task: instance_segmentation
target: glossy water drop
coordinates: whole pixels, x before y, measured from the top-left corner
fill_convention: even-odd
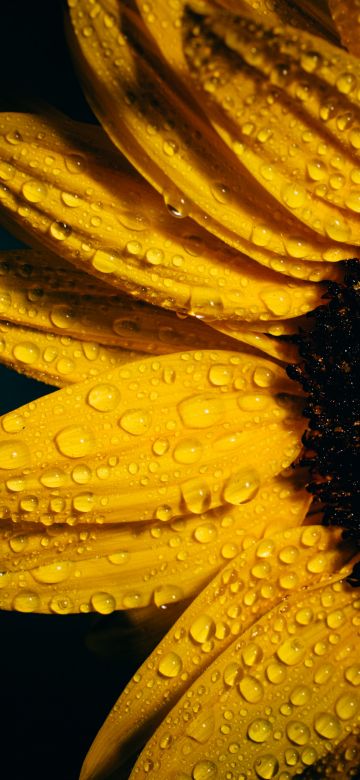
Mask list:
[[[118,404],[121,397],[119,389],[115,385],[103,383],[94,386],[89,392],[87,397],[87,401],[91,407],[99,411],[106,412],[114,410]]]
[[[226,502],[233,505],[238,505],[249,502],[255,497],[259,490],[260,484],[260,478],[257,472],[253,469],[249,468],[245,468],[240,470],[229,478],[225,484],[223,492],[223,497]]]
[[[177,677],[181,673],[183,665],[181,657],[176,653],[170,652],[165,655],[161,657],[158,667],[159,673],[163,676],[169,678]]]
[[[94,435],[90,429],[81,425],[70,425],[61,430],[55,437],[56,444],[61,454],[71,458],[80,458],[85,456],[92,452],[95,448],[96,443]]]
[[[207,714],[202,714],[200,717],[195,719],[186,730],[186,734],[197,742],[201,744],[205,744],[210,738],[214,730],[215,725],[215,721],[214,714],[211,712]]]
[[[0,443],[0,469],[9,470],[23,468],[30,465],[31,459],[31,454],[27,445],[23,442],[9,439],[11,440],[4,441]]]
[[[314,722],[314,727],[316,731],[319,735],[325,739],[335,739],[340,735],[341,731],[341,726],[339,720],[333,713],[323,712],[315,716]]]
[[[246,701],[250,703],[256,703],[260,701],[263,697],[264,693],[262,683],[254,677],[249,675],[245,675],[240,681],[238,686],[241,694]]]
[[[13,353],[16,359],[25,364],[30,365],[38,360],[40,353],[39,347],[31,342],[20,342],[13,348]]]
[[[196,527],[194,533],[194,537],[199,543],[203,544],[207,544],[214,541],[217,537],[218,531],[216,525],[212,523],[204,523]]]
[[[273,371],[265,367],[259,366],[255,370],[253,374],[253,381],[256,386],[263,388],[268,388],[274,383],[275,379],[275,375]]]
[[[62,329],[67,329],[72,327],[75,317],[75,313],[72,308],[65,304],[59,304],[54,306],[50,313],[50,319],[53,325]]]
[[[360,684],[360,664],[352,664],[352,665],[346,668],[344,675],[345,675],[345,679],[349,682],[354,686],[359,686]]]
[[[219,396],[203,393],[205,394],[196,395],[186,399],[179,404],[178,408],[180,416],[184,425],[190,428],[205,428],[220,424],[223,420],[225,416],[225,407],[223,399]]]
[[[292,666],[297,664],[303,660],[306,651],[306,647],[303,644],[300,639],[294,638],[290,638],[292,639],[285,640],[279,647],[276,652],[279,659],[285,664],[289,666]]]
[[[213,762],[209,760],[202,760],[204,761],[197,762],[192,771],[192,776],[193,780],[212,780],[218,776],[218,770],[217,765]]]
[[[51,488],[56,488],[61,487],[64,483],[66,479],[65,473],[61,470],[57,468],[53,468],[47,470],[43,472],[39,479],[40,483],[46,487]]]
[[[24,183],[22,187],[22,194],[26,200],[32,203],[37,203],[46,198],[47,194],[47,188],[45,184],[41,182],[34,179],[35,180],[29,180]]]
[[[268,663],[266,670],[266,674],[268,681],[276,685],[283,683],[286,678],[286,670],[283,665],[275,662]]]
[[[53,584],[65,581],[69,576],[72,567],[72,563],[68,561],[63,562],[53,563],[30,570],[35,580],[42,583]]]
[[[202,446],[201,442],[196,439],[189,438],[180,440],[176,445],[173,452],[173,456],[175,460],[179,463],[186,464],[191,464],[196,462],[200,459],[202,452]]]
[[[272,724],[268,720],[261,718],[257,718],[249,724],[248,728],[247,733],[248,738],[257,743],[261,743],[266,741],[270,737],[272,733]]]
[[[311,699],[311,690],[308,686],[302,685],[297,685],[291,692],[290,697],[290,701],[293,705],[298,706],[303,706],[309,703]]]
[[[157,607],[163,607],[166,605],[179,601],[184,597],[184,593],[182,588],[177,585],[171,584],[167,585],[162,585],[155,589],[153,594],[153,598],[154,602]]]
[[[20,612],[29,613],[34,612],[38,609],[40,605],[40,601],[39,597],[36,593],[29,591],[22,591],[17,594],[14,598],[12,605],[13,609]]]
[[[134,410],[129,410],[123,414],[119,421],[119,425],[127,432],[136,436],[141,435],[147,432],[151,426],[151,416],[150,412],[144,409],[132,409]]]
[[[263,652],[260,646],[253,642],[249,642],[242,651],[241,656],[243,661],[246,666],[251,667],[260,662],[263,656]]]
[[[208,510],[211,504],[211,494],[209,486],[203,479],[195,478],[183,483],[181,486],[181,493],[184,504],[188,511],[195,514],[200,514]]]
[[[12,412],[8,414],[1,418],[1,423],[3,428],[5,432],[10,433],[17,433],[24,429],[25,425],[25,418],[21,415],[16,412]]]
[[[297,745],[302,746],[308,743],[310,738],[311,734],[309,727],[304,723],[300,721],[290,721],[287,725],[286,729],[286,733],[290,741]]]
[[[233,369],[226,365],[221,365],[217,364],[210,367],[208,377],[209,375],[209,381],[215,386],[225,386],[231,383],[233,376]]]
[[[268,780],[274,777],[277,773],[279,768],[279,764],[277,758],[272,754],[267,754],[258,757],[255,761],[253,766],[257,776],[263,780]]]
[[[359,700],[356,696],[349,694],[342,694],[336,702],[335,707],[335,711],[338,717],[342,720],[348,720],[352,718],[357,714],[359,707]]]
[[[54,221],[50,226],[49,232],[54,239],[58,241],[63,241],[67,239],[71,234],[72,230],[71,226],[66,223],[58,221]]]
[[[197,618],[193,622],[190,627],[189,632],[190,635],[195,642],[202,644],[209,640],[215,633],[216,625],[212,617],[206,614],[202,614]]]
[[[97,592],[91,596],[91,605],[95,611],[101,614],[109,614],[113,612],[116,608],[116,602],[113,596],[106,592]]]
[[[93,493],[88,492],[84,492],[79,494],[75,496],[72,502],[73,507],[77,512],[86,513],[92,511],[94,508],[94,497]]]

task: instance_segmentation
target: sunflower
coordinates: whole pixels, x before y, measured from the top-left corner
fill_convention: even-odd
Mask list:
[[[179,603],[179,617],[126,687],[98,735],[84,763],[81,780],[119,777],[194,780],[311,777],[354,777],[359,768],[360,666],[358,659],[359,610],[356,502],[358,495],[358,260],[360,237],[360,71],[357,55],[360,11],[357,2],[295,3],[257,0],[118,2],[114,0],[69,0],[66,20],[69,42],[87,97],[102,126],[76,122],[51,109],[39,114],[3,113],[0,117],[0,213],[3,223],[33,248],[2,253],[0,264],[1,359],[5,364],[60,389],[0,418],[1,608],[59,614],[145,610],[156,625],[157,613]]]

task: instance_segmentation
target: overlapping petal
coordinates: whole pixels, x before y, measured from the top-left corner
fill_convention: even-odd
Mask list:
[[[360,673],[351,619],[357,620],[358,600],[350,587],[339,583],[352,568],[347,565],[351,549],[335,549],[340,534],[314,525],[275,534],[249,546],[223,569],[190,605],[129,683],[98,735],[84,765],[82,779],[106,777],[140,748],[158,724],[163,722],[145,749],[132,776],[154,771],[167,778],[182,772],[191,777],[200,761],[212,767],[214,777],[226,777],[226,771],[252,770],[261,753],[266,753],[290,766],[308,765],[321,756],[326,734],[310,734],[312,715],[321,700],[321,710],[330,709],[329,698],[348,694],[350,715],[347,720],[358,713],[359,702],[353,682],[347,677],[342,685],[330,691],[326,685],[332,677],[334,658],[347,657],[347,665],[355,664],[354,677]],[[286,749],[296,757],[294,763],[286,762],[282,753]],[[259,723],[251,738],[248,731],[253,720]],[[306,763],[304,745],[308,754],[311,744],[313,760]],[[239,746],[231,751],[230,744]]]
[[[263,264],[292,275],[308,278],[312,267],[298,260],[335,260],[355,255],[351,245],[359,240],[356,215],[357,185],[357,151],[356,98],[352,109],[355,113],[355,124],[349,129],[346,121],[343,133],[336,125],[337,113],[328,133],[318,113],[329,96],[320,104],[324,87],[313,96],[314,112],[304,86],[303,98],[287,92],[288,61],[297,69],[297,50],[302,49],[303,61],[319,50],[319,54],[299,76],[290,74],[290,88],[318,66],[318,59],[338,56],[338,80],[347,64],[339,52],[324,41],[288,28],[278,29],[274,35],[259,27],[254,51],[252,36],[256,27],[252,14],[231,19],[225,15],[224,25],[231,31],[224,56],[227,67],[234,66],[234,52],[242,33],[244,39],[240,57],[235,57],[237,78],[241,79],[241,90],[236,90],[207,45],[203,47],[206,66],[216,69],[205,78],[209,88],[205,90],[197,73],[192,87],[198,102],[182,82],[177,83],[153,47],[166,39],[172,39],[171,63],[179,59],[176,52],[184,47],[183,61],[190,46],[188,39],[192,34],[200,40],[199,52],[194,42],[196,66],[201,67],[202,13],[221,27],[221,14],[216,4],[195,4],[195,16],[188,14],[185,4],[158,3],[159,13],[144,10],[153,39],[141,19],[125,5],[109,0],[98,3],[95,15],[86,0],[78,0],[71,8],[72,21],[77,39],[76,53],[90,100],[109,134],[125,154],[174,207],[182,209],[223,239]],[[337,178],[336,193],[328,182],[329,174],[325,165],[324,185],[330,201],[314,191],[319,181],[310,174],[314,167],[321,172],[324,153],[335,163],[333,181],[343,165],[353,178],[345,193],[349,202],[344,213]],[[219,135],[218,111],[214,99],[219,91],[220,114],[227,116],[232,130],[228,145]],[[231,116],[237,105],[242,129],[240,134]],[[206,92],[211,92],[210,124],[205,114],[208,102]],[[246,63],[247,53],[249,58],[258,56],[259,62]],[[341,89],[340,104],[349,96]],[[258,102],[261,110],[261,123],[256,116]],[[215,53],[221,57],[221,38]],[[164,29],[171,29],[171,36],[161,35]],[[340,161],[339,143],[345,144]],[[280,66],[285,61],[285,81]],[[316,219],[312,206],[315,196],[316,200]],[[313,168],[303,171],[311,160]],[[271,73],[279,75],[274,84]],[[171,194],[170,183],[178,189]],[[261,222],[258,205],[261,201]],[[105,51],[114,52],[107,58]]]
[[[161,198],[115,151],[110,152],[101,131],[89,133],[89,127],[57,117],[42,119],[36,116],[10,114],[2,116],[0,127],[0,176],[3,182],[0,192],[0,207],[7,217],[24,227],[35,240],[76,265],[131,295],[154,304],[211,319],[227,317],[249,320],[272,319],[297,316],[319,304],[322,288],[296,279],[283,279],[271,269],[261,269],[251,260],[211,236],[190,220],[177,220],[167,211]],[[311,278],[323,278],[324,269],[316,263]]]
[[[282,369],[269,361],[246,354],[214,350],[179,353],[134,362],[48,396],[2,418],[0,438],[0,467],[3,481],[0,487],[1,516],[15,521],[40,520],[45,523],[120,522],[170,519],[188,512],[198,514],[226,503],[236,505],[252,498],[263,481],[279,473],[296,458],[301,448],[301,436],[305,429],[305,421],[301,416],[301,401],[289,395],[293,386]],[[56,488],[56,508],[51,507],[51,491]]]

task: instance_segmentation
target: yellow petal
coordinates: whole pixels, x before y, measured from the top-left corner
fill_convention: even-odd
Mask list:
[[[0,320],[39,329],[65,337],[73,337],[86,341],[93,341],[105,345],[154,354],[168,353],[191,348],[211,348],[214,344],[214,332],[196,318],[179,317],[174,313],[133,299],[66,264],[62,267],[57,259],[58,268],[54,269],[51,257],[26,250],[22,253],[14,252],[0,253]],[[232,348],[236,345],[232,339],[220,336],[216,340],[216,345],[221,348]]]
[[[245,254],[264,264],[291,275],[309,278],[312,264],[294,262],[296,257],[313,261],[342,259],[354,255],[351,231],[333,236],[314,224],[309,227],[299,221],[299,215],[288,211],[288,204],[282,199],[278,203],[243,165],[235,151],[230,151],[211,127],[189,93],[185,94],[153,52],[154,46],[139,18],[115,0],[98,3],[96,17],[85,0],[80,0],[70,10],[77,43],[74,48],[94,108],[110,136],[141,172],[163,195],[165,200],[185,215],[189,214],[197,221]],[[171,24],[171,37],[185,34],[181,3],[176,5],[177,16],[175,29]],[[104,55],[105,47],[115,53],[111,58]],[[258,209],[261,201],[261,217]]]
[[[159,608],[195,595],[221,567],[264,535],[302,524],[311,500],[301,481],[291,474],[286,477],[274,477],[264,482],[254,499],[241,505],[224,507],[196,516],[189,515],[169,523],[125,523],[106,526],[81,526],[74,528],[59,526],[47,528],[31,524],[4,524],[0,536],[0,565],[3,572],[0,603],[2,609],[17,608],[26,603],[19,598],[19,594],[32,594],[27,602],[29,611],[46,612],[82,612],[96,610],[100,612],[143,607],[152,604]],[[54,492],[50,502],[54,512],[61,507],[61,501]],[[99,475],[106,479],[105,468]],[[15,480],[11,486],[16,489]]]
[[[289,597],[286,606],[279,604],[257,620],[255,630],[249,629],[233,642],[194,682],[167,716],[146,746],[131,775],[132,780],[154,770],[159,778],[179,777],[180,772],[192,777],[226,777],[226,772],[247,773],[255,777],[266,778],[287,772],[293,777],[320,759],[358,727],[360,716],[360,701],[356,688],[359,678],[357,632],[353,631],[359,620],[359,597],[349,585],[338,583],[339,575],[334,575],[331,583],[309,589],[306,595]],[[161,674],[161,665],[177,668],[175,663],[159,657],[156,671]]]
[[[106,777],[115,766],[123,763],[152,733],[155,725],[164,718],[164,724],[146,748],[140,764],[144,770],[144,762],[158,760],[165,733],[170,734],[169,748],[171,757],[174,737],[180,745],[191,744],[191,750],[178,751],[178,764],[172,762],[171,769],[180,768],[192,775],[190,768],[198,751],[205,750],[209,757],[213,747],[212,740],[227,738],[234,742],[240,726],[239,717],[248,724],[251,696],[247,701],[240,695],[239,682],[247,676],[258,678],[265,673],[264,694],[276,701],[275,718],[282,703],[280,696],[289,684],[289,669],[285,660],[271,657],[291,635],[296,646],[298,632],[323,630],[323,619],[333,612],[333,628],[344,599],[335,583],[350,570],[351,565],[342,573],[340,567],[348,561],[351,553],[337,546],[340,536],[339,530],[311,526],[301,529],[292,529],[255,543],[228,564],[191,604],[128,684],[98,735],[84,764],[82,779]],[[182,736],[176,728],[176,716],[167,714],[180,698],[180,708],[187,700],[191,704],[187,718],[182,716],[178,722]],[[228,728],[220,729],[221,723],[209,730],[205,722],[212,714],[218,724],[219,717]],[[316,669],[328,660],[322,656],[319,648],[314,654]],[[257,705],[264,717],[266,711],[266,700],[260,696]],[[163,769],[162,758],[158,767],[163,777],[170,777],[168,764]],[[296,670],[303,678],[307,673],[302,663]],[[237,696],[237,702],[233,708],[230,698]],[[290,713],[290,709],[284,713],[284,724]],[[300,596],[303,587],[307,596]],[[323,601],[318,608],[320,593]],[[293,628],[288,636],[287,626]],[[239,758],[232,754],[228,760]],[[350,600],[346,591],[345,603]],[[326,649],[331,652],[330,641]]]
[[[137,352],[119,347],[104,346],[94,341],[86,341],[56,334],[13,325],[8,322],[0,322],[0,361],[9,367],[32,378],[57,387],[61,387],[83,381],[88,378],[93,378],[114,367],[126,364],[142,357],[148,357],[148,353]]]
[[[198,351],[151,358],[108,371],[97,378],[60,390],[2,418],[0,440],[0,504],[2,517],[17,520],[40,520],[46,524],[57,522],[123,522],[155,519],[166,520],[189,513],[197,514],[224,504],[236,505],[252,499],[262,482],[286,468],[298,455],[305,426],[300,403],[286,394],[292,391],[293,384],[282,369],[269,361],[249,355],[222,351]],[[57,496],[62,502],[56,513],[51,510],[52,475],[58,473]],[[11,490],[12,480],[21,478],[23,489]],[[99,474],[105,467],[106,477]]]
[[[286,290],[275,269],[259,269],[258,265],[211,236],[188,219],[180,220],[171,216],[160,196],[133,171],[129,172],[127,165],[114,150],[113,154],[101,152],[102,136],[90,143],[87,126],[57,118],[43,119],[36,116],[4,114],[0,123],[1,128],[18,134],[19,159],[14,160],[13,145],[6,142],[6,134],[0,136],[0,174],[5,186],[0,191],[0,208],[27,229],[30,235],[56,253],[90,273],[134,296],[163,307],[212,319],[226,316],[249,320],[291,317],[301,314],[317,305],[321,293],[315,284],[286,279]],[[321,279],[326,270],[316,264],[307,276],[314,280]],[[287,295],[288,305],[277,312],[276,299]],[[296,276],[301,277],[303,268],[297,263]]]

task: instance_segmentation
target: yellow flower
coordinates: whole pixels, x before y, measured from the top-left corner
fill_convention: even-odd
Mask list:
[[[311,507],[305,465],[292,468],[305,446],[314,484],[309,487],[326,502],[333,485],[334,449],[348,429],[334,414],[332,367],[342,344],[329,321],[313,328],[305,364],[295,371],[311,398],[286,374],[285,364],[299,360],[294,343],[284,338],[305,327],[305,315],[323,302],[324,280],[342,281],[342,261],[357,256],[360,239],[360,136],[358,39],[344,12],[356,11],[357,2],[330,2],[334,23],[323,4],[256,1],[155,0],[134,5],[110,0],[69,0],[69,39],[89,99],[104,128],[81,124],[58,115],[0,115],[0,204],[2,220],[35,247],[2,255],[0,281],[2,361],[61,389],[0,418],[1,607],[26,612],[70,613],[147,607],[151,610],[194,599],[125,689],[98,736],[83,767],[82,779],[129,776],[137,752],[147,743],[130,776],[184,780],[220,780],[304,776],[352,777],[359,763],[357,736],[360,713],[358,652],[359,600],[348,579],[357,560],[354,539],[344,542],[340,526],[349,524],[342,493],[333,518],[340,528],[322,527],[319,505]],[[339,363],[351,390],[351,354]],[[347,297],[334,311],[348,323]],[[326,426],[335,419],[328,454]],[[343,286],[332,285],[332,296],[341,300]],[[350,396],[345,400],[345,414],[353,415]],[[315,434],[305,433],[308,415]]]

